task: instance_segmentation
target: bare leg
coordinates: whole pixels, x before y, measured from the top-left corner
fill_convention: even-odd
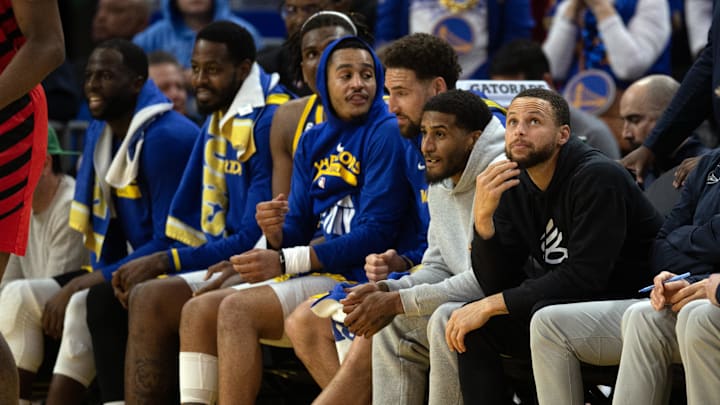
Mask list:
[[[180,326],[180,351],[185,352],[192,352],[203,353],[217,356],[217,328],[218,310],[223,299],[229,295],[237,292],[235,289],[227,288],[206,293],[192,299],[185,304],[182,310],[182,314]]]
[[[285,321],[285,331],[292,342],[295,353],[303,363],[319,386],[324,389],[329,383],[340,367],[330,319],[317,316],[310,310],[310,304],[315,300],[308,300],[299,306]]]
[[[353,342],[342,365],[337,372],[328,385],[313,403],[314,405],[343,403],[344,404],[359,404],[368,405],[372,403],[372,339],[366,339],[358,335]]]
[[[17,370],[13,356],[4,340],[0,335],[0,403],[14,405],[18,403],[19,388],[18,375]],[[4,263],[2,268],[4,271]]]
[[[259,339],[279,339],[283,332],[283,311],[279,300],[272,288],[265,286],[240,291],[229,296],[222,301],[218,314],[219,392],[219,404],[250,404],[255,402],[260,387],[262,375],[262,357]]]
[[[81,404],[84,400],[87,388],[79,382],[69,377],[59,374],[53,374],[52,380],[50,385],[46,402],[46,405],[58,405]]]
[[[135,287],[131,294],[129,305],[129,330],[125,369],[125,399],[127,404],[145,404],[178,403],[178,363],[177,359],[179,343],[178,332],[182,307],[192,297],[192,290],[182,278],[171,278],[151,280]]]
[[[237,291],[227,288],[206,293],[190,300],[183,306],[180,327],[180,352],[202,353],[208,355],[217,356],[217,322],[218,310],[223,299],[227,296]],[[184,391],[182,394],[184,402],[190,405],[194,403],[187,402]],[[207,387],[213,390],[217,390],[217,386]],[[181,386],[180,389],[185,390],[190,387]],[[209,381],[204,383],[210,384]]]

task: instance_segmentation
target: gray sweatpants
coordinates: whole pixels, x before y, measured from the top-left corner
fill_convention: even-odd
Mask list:
[[[688,400],[689,404],[706,404],[715,403],[720,393],[720,308],[715,307],[707,300],[697,300],[686,304],[677,315],[670,310],[656,311],[648,300],[631,306],[624,315],[622,328],[623,340],[622,359],[616,385],[613,404],[617,405],[642,403],[652,405],[668,403],[671,386],[671,364],[684,363]]]
[[[543,308],[533,315],[530,326],[531,349],[533,370],[539,403],[543,405],[568,404],[584,404],[581,362],[601,366],[619,364],[622,346],[621,333],[621,320],[626,309],[640,300],[599,301],[554,305]]]
[[[669,309],[657,311],[653,308],[649,301],[646,300],[635,304],[628,308],[623,317],[622,326],[623,348],[619,371],[615,389],[613,404],[636,404],[641,403],[653,405],[668,403],[671,385],[671,364],[681,362],[679,349],[675,332],[675,327],[678,320],[677,315]],[[687,304],[681,312],[687,312],[690,308]]]
[[[685,367],[688,404],[693,405],[716,403],[720,394],[720,308],[713,305],[707,300],[699,300],[694,308],[685,315],[681,309],[678,322],[678,333],[680,352]],[[685,333],[681,333],[679,327],[682,323]]]
[[[373,338],[373,404],[424,404],[426,388],[429,381],[428,401],[429,405],[446,404],[463,404],[459,384],[456,353],[450,351],[445,341],[445,326],[452,312],[463,303],[446,303],[437,308],[431,317],[406,316],[402,315],[395,317],[394,321]]]

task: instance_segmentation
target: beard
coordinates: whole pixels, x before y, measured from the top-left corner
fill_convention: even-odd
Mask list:
[[[433,174],[430,170],[426,170],[425,174],[426,180],[428,184],[436,184],[441,182],[444,180],[464,171],[466,165],[470,155],[471,151],[464,152],[455,153],[444,160],[446,165]]]
[[[514,156],[509,147],[506,147],[506,155],[508,159],[517,163],[519,168],[524,169],[528,169],[547,161],[552,157],[555,150],[553,144],[549,144],[539,149],[531,149],[526,156],[522,157],[518,156]]]
[[[117,96],[112,99],[107,100],[104,108],[96,114],[91,114],[95,119],[105,121],[112,121],[132,112],[135,106],[136,98],[133,94],[123,94]]]
[[[420,132],[420,124],[412,121],[409,117],[405,116],[407,120],[408,124],[404,128],[400,126],[400,131],[402,136],[407,139],[414,139]]]
[[[238,83],[233,74],[233,80],[225,87],[219,90],[215,89],[209,89],[213,94],[217,95],[217,97],[202,104],[196,97],[196,105],[198,112],[202,115],[209,115],[218,110],[225,110],[230,107],[234,99],[242,84],[242,80]]]

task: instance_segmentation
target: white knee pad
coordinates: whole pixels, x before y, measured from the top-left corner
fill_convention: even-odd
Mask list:
[[[218,357],[204,353],[190,352],[180,352],[179,361],[180,365],[179,369],[180,385],[180,403],[198,403],[211,405],[216,403],[218,394]]]
[[[60,290],[60,286],[52,279],[37,279],[35,280],[18,280],[10,282],[5,286],[0,294],[0,332],[5,338],[19,368],[32,372],[36,372],[42,363],[44,354],[44,339],[42,327],[42,316],[45,303]]]
[[[62,340],[54,370],[54,374],[62,374],[79,382],[85,386],[89,386],[96,374],[93,353],[91,336],[87,325],[86,318],[87,309],[86,305],[88,289],[76,293],[72,296],[67,306],[63,328]]]

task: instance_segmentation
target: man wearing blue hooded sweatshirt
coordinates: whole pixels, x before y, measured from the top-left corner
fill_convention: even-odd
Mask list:
[[[190,68],[190,61],[196,34],[203,28],[213,21],[230,21],[244,28],[252,35],[256,49],[262,49],[262,37],[252,24],[232,13],[228,0],[162,0],[162,18],[134,37],[133,42],[141,47],[147,53],[160,50],[172,53],[185,69]]]
[[[283,319],[311,295],[330,290],[340,280],[366,281],[363,267],[366,255],[393,247],[397,240],[404,215],[413,199],[403,174],[403,146],[397,123],[383,101],[381,87],[384,82],[381,64],[369,46],[355,37],[345,37],[330,44],[323,52],[317,74],[317,86],[326,114],[326,122],[315,126],[301,138],[295,155],[289,202],[279,198],[259,205],[256,217],[271,249],[256,249],[231,258],[234,267],[247,283],[265,283],[225,294],[222,300],[206,295],[190,300],[183,310],[181,326],[180,379],[182,403],[190,403],[253,403],[261,384],[262,362],[259,339],[280,339],[283,335]],[[320,245],[308,246],[319,222],[325,241]],[[203,303],[212,299],[215,311],[211,316]],[[277,277],[284,281],[266,281]],[[217,325],[210,328],[208,320]]]

